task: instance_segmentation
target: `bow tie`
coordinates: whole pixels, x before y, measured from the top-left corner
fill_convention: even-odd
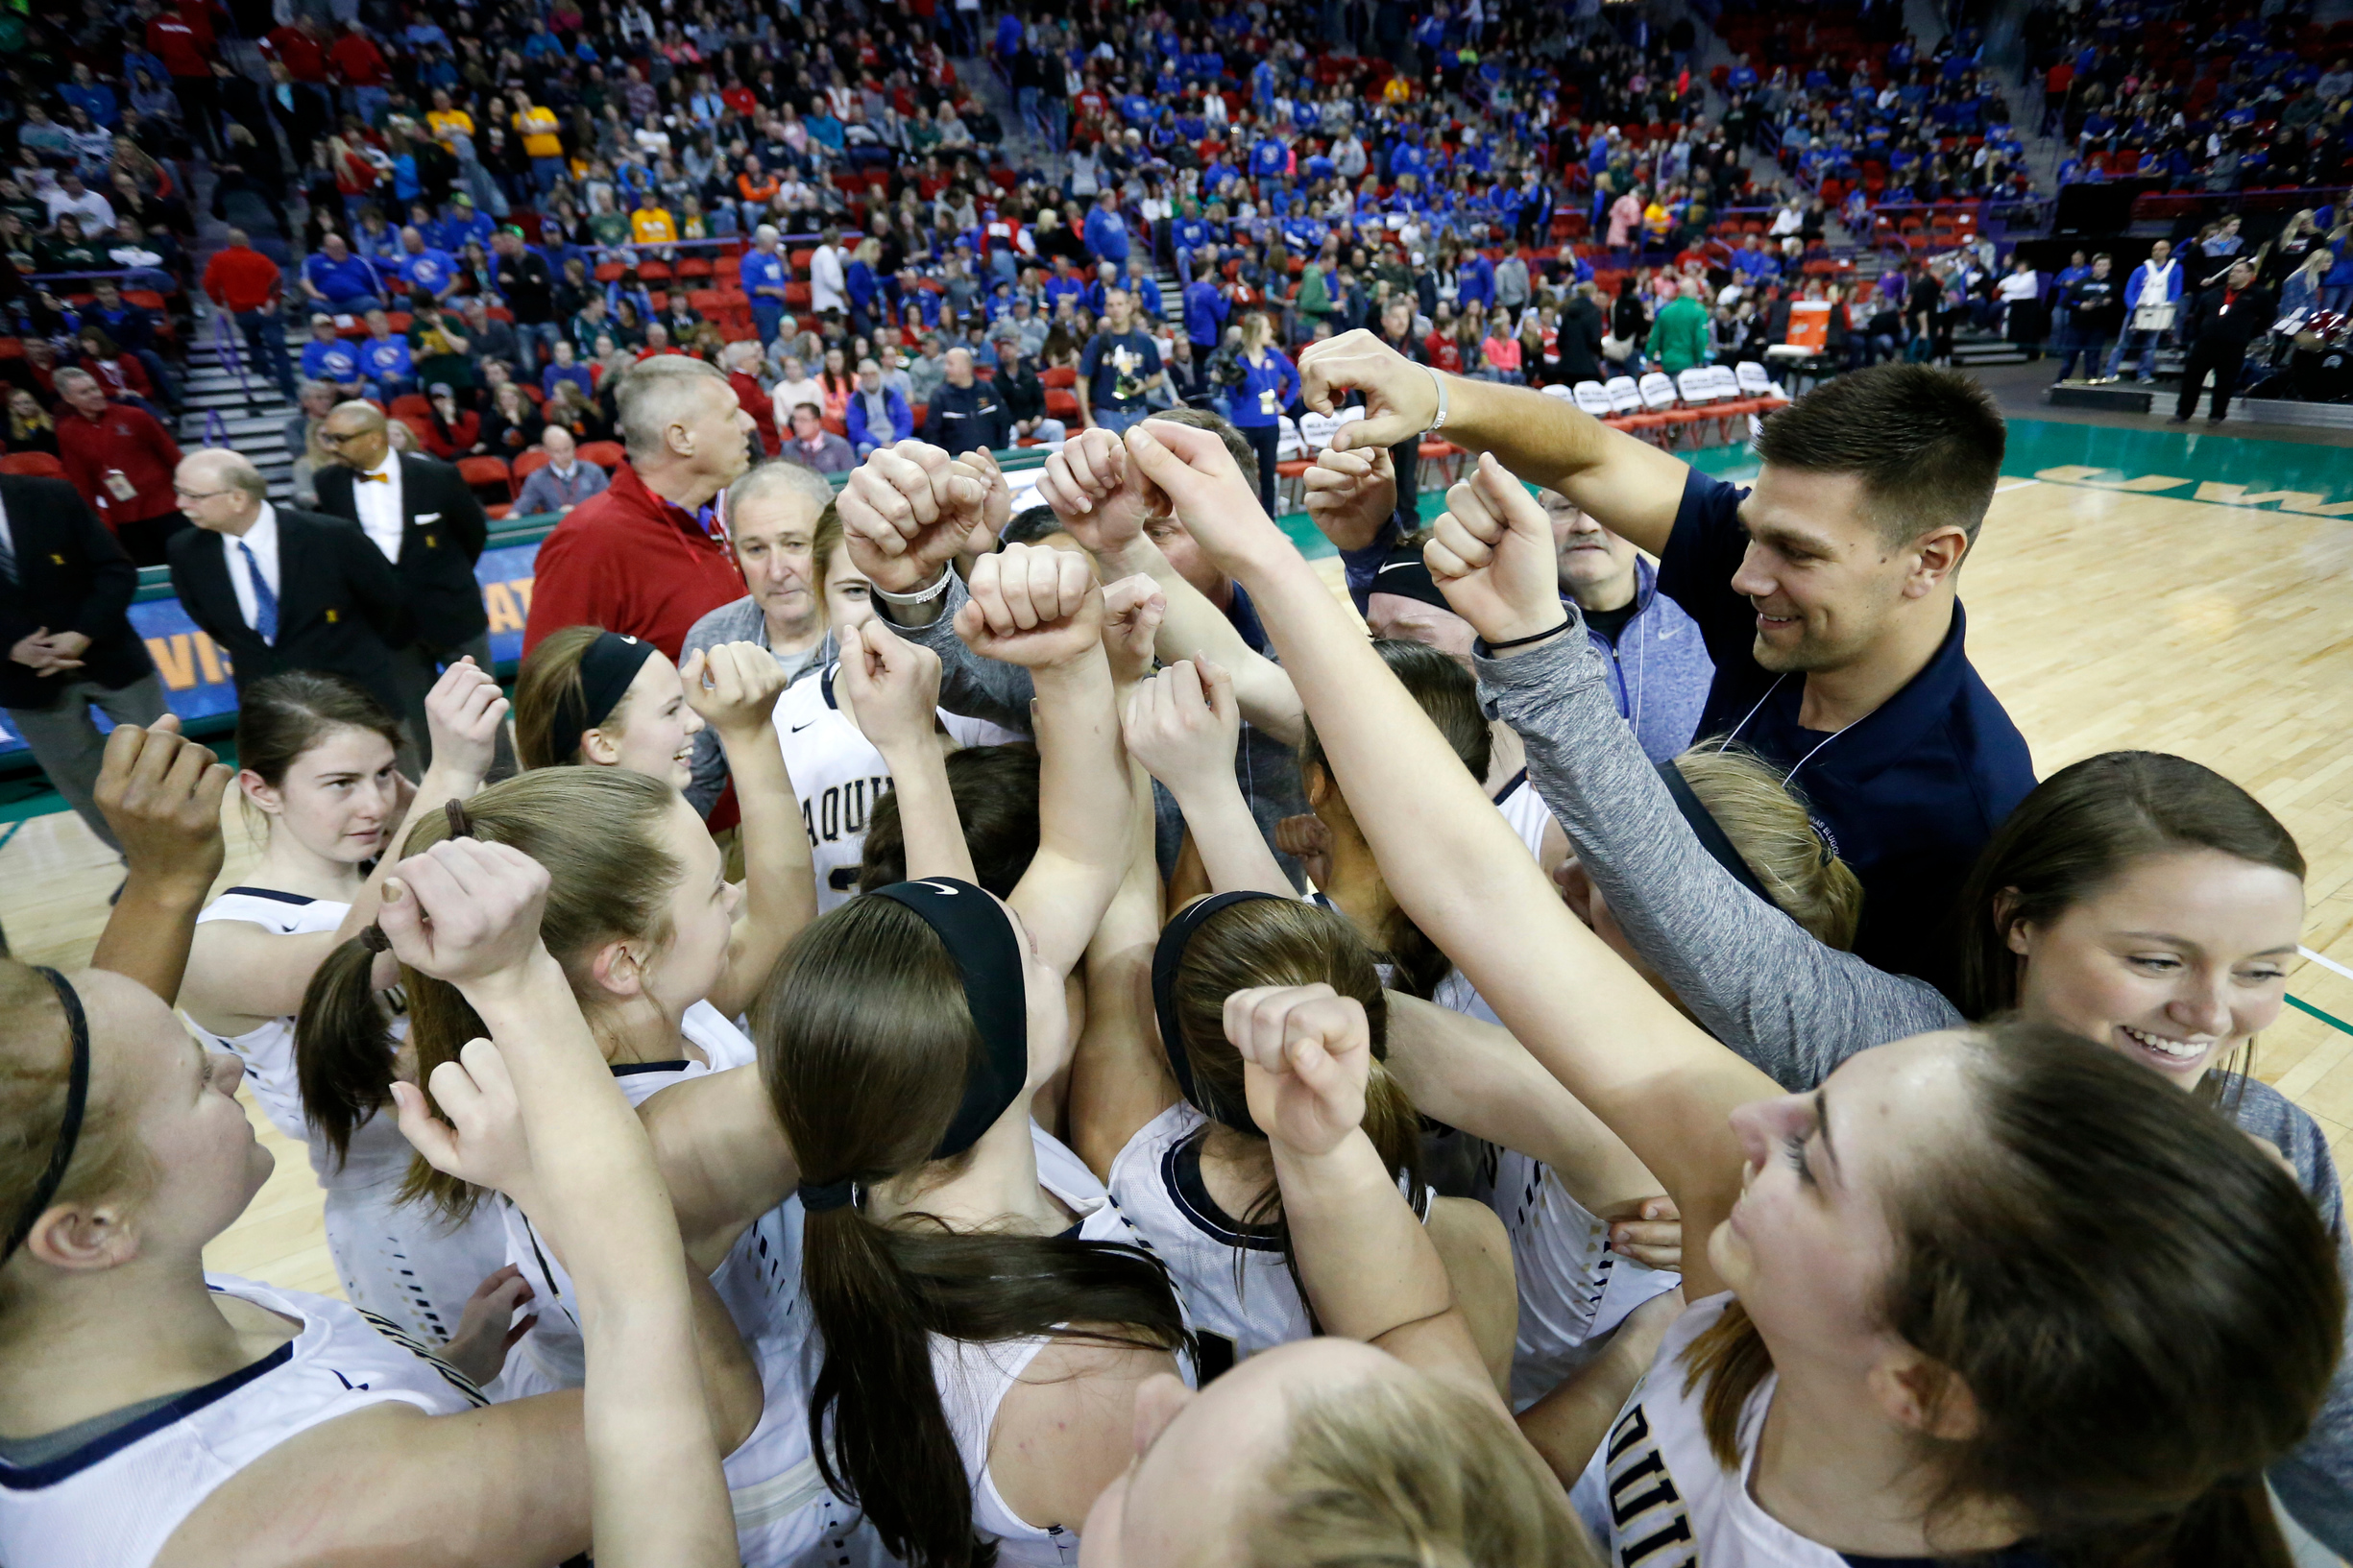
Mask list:
[[[360,473],[356,475],[357,482],[367,482],[389,483],[389,470],[379,472]]]

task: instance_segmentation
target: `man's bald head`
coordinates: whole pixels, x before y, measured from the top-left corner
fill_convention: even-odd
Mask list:
[[[390,451],[386,415],[369,402],[353,399],[336,404],[323,422],[320,430],[320,443],[343,464],[363,472],[375,470]]]

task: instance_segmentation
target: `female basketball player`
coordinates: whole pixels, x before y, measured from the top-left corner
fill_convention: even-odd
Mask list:
[[[747,640],[691,653],[683,671],[671,667],[651,642],[584,625],[563,628],[541,642],[525,662],[517,683],[516,750],[527,769],[573,764],[631,771],[684,788],[691,738],[707,727],[716,733],[738,788],[744,878],[725,970],[707,999],[723,1019],[740,1017],[789,938],[816,913],[810,838],[793,812],[794,784],[776,746],[770,716],[785,687],[781,668],[767,649]]]
[[[2227,779],[2184,759],[2147,753],[2106,753],[2065,768],[2030,791],[1984,849],[1964,891],[1960,1009],[1922,980],[1875,970],[1812,922],[1782,920],[1740,887],[1730,862],[1701,847],[1640,754],[1627,747],[1590,657],[1558,639],[1480,664],[1498,710],[1525,733],[1539,786],[1580,848],[1577,879],[1589,891],[1596,929],[1656,972],[1709,1030],[1795,1092],[1811,1088],[1855,1053],[1893,1039],[2010,1014],[2073,1031],[2219,1106],[2242,1128],[2283,1153],[2337,1240],[2345,1275],[2353,1279],[2353,1254],[2327,1137],[2309,1115],[2247,1072],[2253,1037],[2278,1018],[2304,915],[2304,860],[2292,836],[2258,802]],[[2353,1364],[2341,1364],[2313,1435],[2270,1477],[2296,1518],[2336,1551],[2353,1551]],[[1449,496],[1461,552],[1484,548],[1459,531],[1494,532],[1505,517],[1477,484]]]
[[[2326,1229],[2285,1171],[2211,1111],[2061,1031],[2034,1024],[1918,1037],[1854,1056],[1810,1096],[1768,1099],[1771,1081],[1681,1019],[1565,910],[1446,749],[1217,450],[1150,422],[1128,433],[1131,450],[1210,552],[1253,594],[1401,905],[1452,954],[1519,1039],[1658,1173],[1708,1247],[1686,1255],[1686,1287],[1696,1297],[1580,1492],[1613,1556],[1663,1530],[1685,1532],[1709,1561],[1839,1565],[1847,1554],[1922,1557],[2006,1550],[2036,1541],[2107,1560],[2281,1562],[2285,1555],[2255,1471],[2292,1448],[2317,1410],[2338,1352],[2343,1299]],[[1515,515],[1490,563],[1455,579],[1492,643],[1560,635],[1563,619],[1541,512],[1531,530]],[[1514,485],[1483,460],[1482,484]]]
[[[1071,1051],[1063,986],[1124,874],[1130,802],[1103,642],[1103,598],[1082,557],[1017,545],[976,562],[960,629],[978,652],[1032,669],[1040,758],[1040,847],[1011,897],[1002,903],[974,884],[938,757],[926,661],[879,625],[849,630],[842,646],[861,722],[896,774],[910,881],[876,890],[825,914],[789,948],[754,1014],[762,1069],[686,1085],[646,1111],[689,1242],[761,1212],[795,1184],[807,1212],[803,1286],[825,1344],[807,1422],[831,1485],[861,1507],[894,1555],[921,1566],[968,1562],[980,1539],[1005,1563],[1068,1563],[1091,1504],[1123,1463],[1137,1386],[1176,1367],[1186,1325],[1164,1270],[1140,1248],[1094,1175],[1031,1119],[1032,1102]]]
[[[153,993],[104,970],[63,975],[0,959],[0,1558],[61,1568],[140,1568],[160,1564],[286,1564],[378,1557],[419,1564],[559,1561],[590,1545],[590,1477],[579,1396],[566,1393],[485,1410],[472,1381],[394,1326],[342,1302],[203,1271],[202,1250],[238,1218],[271,1166],[233,1094],[243,1068],[232,1054],[203,1050]],[[715,1299],[697,1314],[699,1369],[688,1370],[722,1449],[753,1428],[759,1388]],[[172,835],[123,832],[134,880],[153,873],[142,857]],[[220,864],[217,808],[207,843],[181,837],[181,857]],[[615,1287],[602,1251],[579,1260],[602,1292]],[[109,737],[109,760],[141,742],[134,726]],[[673,1378],[674,1329],[652,1351]],[[626,1213],[605,1242],[619,1249],[631,1234]],[[508,1022],[492,997],[477,993],[483,1014]],[[100,799],[119,798],[121,780],[101,779]]]
[[[425,819],[403,846],[413,856],[462,830],[463,835],[516,849],[547,870],[550,883],[540,927],[622,1094],[633,1105],[696,1077],[754,1061],[750,1040],[704,999],[727,969],[738,901],[709,832],[676,789],[629,769],[564,767],[530,771],[480,792],[458,818]],[[751,1438],[727,1457],[727,1476],[746,1500],[739,1520],[746,1562],[780,1565],[816,1548],[863,1560],[872,1549],[854,1513],[817,1486],[797,1406],[805,1319],[791,1277],[799,1247],[797,1208],[749,1211],[722,1235],[706,1233],[689,1255],[713,1280],[758,1361],[764,1381],[784,1391]],[[530,1286],[537,1315],[495,1392],[503,1400],[580,1386],[587,1371],[580,1311],[570,1277],[518,1204],[497,1203],[507,1257]],[[346,978],[368,958],[357,940],[327,960],[305,1004],[304,1040],[354,1105],[389,1098],[392,1081],[370,1040],[370,1017],[354,1009]],[[461,994],[441,980],[404,968],[416,1079],[425,1081],[485,1029]],[[451,1216],[474,1213],[480,1190],[419,1159],[405,1190]]]
[[[1079,1561],[1093,1568],[1173,1568],[1205,1561],[1257,1565],[1477,1564],[1484,1568],[1596,1568],[1598,1561],[1550,1479],[1511,1427],[1484,1370],[1438,1254],[1366,1130],[1370,1036],[1362,1007],[1320,985],[1236,992],[1225,1003],[1225,1033],[1244,1059],[1248,1106],[1267,1133],[1306,1294],[1327,1333],[1255,1355],[1194,1395],[1170,1377],[1140,1389],[1131,1463],[1099,1497],[1088,1518]]]
[[[1202,1375],[1219,1376],[1233,1361],[1317,1332],[1298,1287],[1266,1137],[1244,1106],[1242,1061],[1224,1035],[1225,996],[1253,986],[1324,983],[1356,1000],[1371,1019],[1376,1056],[1371,1074],[1367,1130],[1415,1209],[1428,1220],[1492,1371],[1505,1372],[1511,1357],[1509,1248],[1493,1215],[1475,1202],[1433,1195],[1421,1180],[1420,1125],[1414,1107],[1379,1061],[1387,1012],[1372,956],[1344,917],[1283,893],[1233,893],[1197,902],[1161,929],[1159,888],[1149,821],[1139,821],[1127,879],[1088,949],[1087,1020],[1074,1066],[1070,1117],[1074,1146],[1099,1170],[1123,1213],[1172,1271],[1201,1343]],[[1222,766],[1250,845],[1273,864],[1234,785],[1229,748]],[[1163,673],[1161,682],[1191,674],[1181,663]]]
[[[295,1044],[303,994],[325,955],[373,919],[380,884],[406,821],[474,793],[493,762],[493,742],[508,705],[489,674],[463,661],[444,673],[426,701],[433,764],[414,787],[394,767],[399,722],[367,692],[339,676],[291,671],[251,684],[240,698],[237,732],[238,784],[250,819],[267,824],[263,854],[240,885],[228,889],[200,914],[181,1003],[211,1043],[239,1056],[260,1107],[283,1135],[307,1146],[325,1198],[327,1247],[346,1298],[430,1346],[449,1341],[476,1291],[505,1262],[497,1225],[452,1219],[399,1198],[411,1150],[378,1104],[348,1118],[332,1103],[319,1116],[305,1098]],[[503,1317],[528,1291],[522,1279],[509,1274],[482,1308]],[[382,959],[365,982],[393,983],[392,964]]]

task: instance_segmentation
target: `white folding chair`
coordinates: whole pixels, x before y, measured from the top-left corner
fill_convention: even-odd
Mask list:
[[[1278,416],[1278,442],[1276,457],[1278,462],[1292,460],[1309,455],[1304,446],[1299,426],[1287,416]]]
[[[1540,389],[1543,394],[1566,401],[1574,401],[1573,393],[1568,386],[1559,383],[1550,383]]]
[[[1676,408],[1678,401],[1678,394],[1674,380],[1663,372],[1652,372],[1641,378],[1637,385],[1638,394],[1645,409],[1650,412],[1662,412]]]
[[[1577,383],[1573,390],[1573,400],[1580,410],[1597,419],[1608,419],[1615,411],[1610,395],[1600,381],[1588,380]]]
[[[1342,422],[1337,417],[1309,411],[1302,415],[1298,423],[1298,434],[1306,449],[1305,455],[1312,457],[1328,447],[1337,429]]]
[[[1604,385],[1604,391],[1610,401],[1612,412],[1618,414],[1637,413],[1643,410],[1643,398],[1637,381],[1631,375],[1617,375],[1610,378]]]

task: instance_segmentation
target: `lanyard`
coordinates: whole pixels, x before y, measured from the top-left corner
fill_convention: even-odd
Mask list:
[[[1724,752],[1737,738],[1746,725],[1775,693],[1785,680],[1787,672],[1783,672],[1718,745],[1718,752]],[[1826,736],[1786,771],[1783,778],[1784,783],[1795,778],[1798,772],[1823,749],[1856,726],[1851,725]]]

